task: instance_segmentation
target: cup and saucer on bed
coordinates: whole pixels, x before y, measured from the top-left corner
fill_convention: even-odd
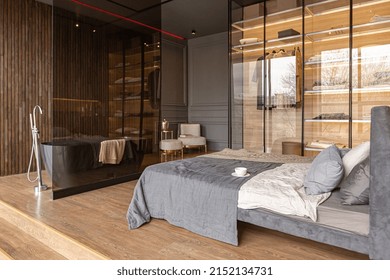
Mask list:
[[[231,174],[231,175],[237,177],[245,177],[250,176],[250,173],[247,172],[247,168],[243,167],[236,167],[235,170],[236,171]]]

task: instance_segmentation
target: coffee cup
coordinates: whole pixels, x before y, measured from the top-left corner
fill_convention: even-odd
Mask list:
[[[247,168],[243,167],[236,167],[235,170],[236,175],[241,176],[243,176],[247,174]]]

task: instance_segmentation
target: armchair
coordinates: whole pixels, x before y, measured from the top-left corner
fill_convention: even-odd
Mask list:
[[[187,148],[198,147],[202,147],[203,145],[205,153],[207,153],[207,142],[205,137],[201,136],[200,125],[201,124],[180,124],[180,133],[178,139],[182,142],[184,147]]]

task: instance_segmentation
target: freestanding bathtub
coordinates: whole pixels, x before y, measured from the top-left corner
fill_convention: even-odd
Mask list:
[[[53,192],[53,198],[58,198],[122,182],[138,178],[141,172],[139,168],[142,161],[142,153],[136,151],[136,145],[130,140],[126,141],[125,151],[122,161],[118,164],[102,164],[99,160],[100,142],[107,139],[100,137],[99,138],[77,139],[64,139],[41,143],[41,154],[46,169],[52,180]]]

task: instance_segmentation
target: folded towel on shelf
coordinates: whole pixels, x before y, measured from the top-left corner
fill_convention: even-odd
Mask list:
[[[101,162],[104,164],[119,164],[121,161],[123,157],[125,148],[125,139],[115,139],[113,140],[106,140],[101,142],[100,147],[99,158],[99,162]]]

